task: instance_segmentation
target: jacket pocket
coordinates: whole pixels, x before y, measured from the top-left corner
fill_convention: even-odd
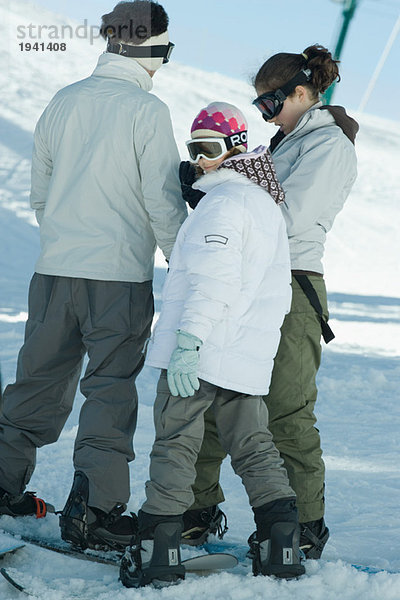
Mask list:
[[[35,273],[32,278],[29,289],[29,298],[28,302],[29,306],[29,319],[38,322],[43,323],[45,320],[48,308],[52,297],[55,281],[55,277],[53,276]]]

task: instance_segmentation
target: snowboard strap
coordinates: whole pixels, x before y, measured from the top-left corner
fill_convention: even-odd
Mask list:
[[[329,536],[329,531],[328,536],[321,538],[317,537],[310,528],[306,525],[300,525],[301,530],[300,535],[306,538],[311,544],[304,544],[300,546],[302,552],[305,553],[305,548],[310,549],[308,548],[314,547],[318,552],[322,553],[324,547]]]
[[[326,319],[323,314],[323,310],[319,299],[314,287],[306,274],[293,274],[293,276],[299,284],[310,303],[316,312],[320,320],[322,333],[322,336],[326,344],[327,344],[336,337],[335,336]]]
[[[33,500],[35,501],[36,505],[36,518],[42,518],[46,516],[47,511],[47,507],[45,501],[40,498],[38,498],[35,496],[33,496]]]

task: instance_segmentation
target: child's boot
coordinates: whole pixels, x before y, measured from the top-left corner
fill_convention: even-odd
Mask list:
[[[259,574],[287,579],[299,577],[305,573],[304,567],[300,562],[299,540],[300,534],[297,511],[294,498],[283,498],[253,509],[257,528],[254,546],[255,555],[253,559],[253,575]]]
[[[127,548],[121,562],[120,573],[120,579],[124,586],[137,588],[151,584],[158,588],[176,584],[185,578],[185,567],[181,564],[180,547],[180,541],[183,527],[182,516],[173,516],[153,515],[139,511],[138,517],[139,521],[139,532],[132,537],[131,546]]]

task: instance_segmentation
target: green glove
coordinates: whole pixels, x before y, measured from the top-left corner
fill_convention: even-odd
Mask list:
[[[181,330],[177,330],[177,347],[172,354],[167,372],[167,379],[169,388],[173,396],[180,396],[184,398],[192,395],[199,389],[200,385],[197,375],[197,369],[199,361],[199,350],[202,344],[201,340],[195,336]]]

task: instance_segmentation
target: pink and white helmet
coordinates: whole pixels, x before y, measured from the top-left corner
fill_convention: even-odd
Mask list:
[[[225,102],[213,102],[201,110],[194,120],[191,129],[191,135],[192,139],[204,137],[224,137],[247,130],[247,122],[241,111],[233,105]],[[241,151],[247,152],[247,141],[241,145],[236,147]]]

